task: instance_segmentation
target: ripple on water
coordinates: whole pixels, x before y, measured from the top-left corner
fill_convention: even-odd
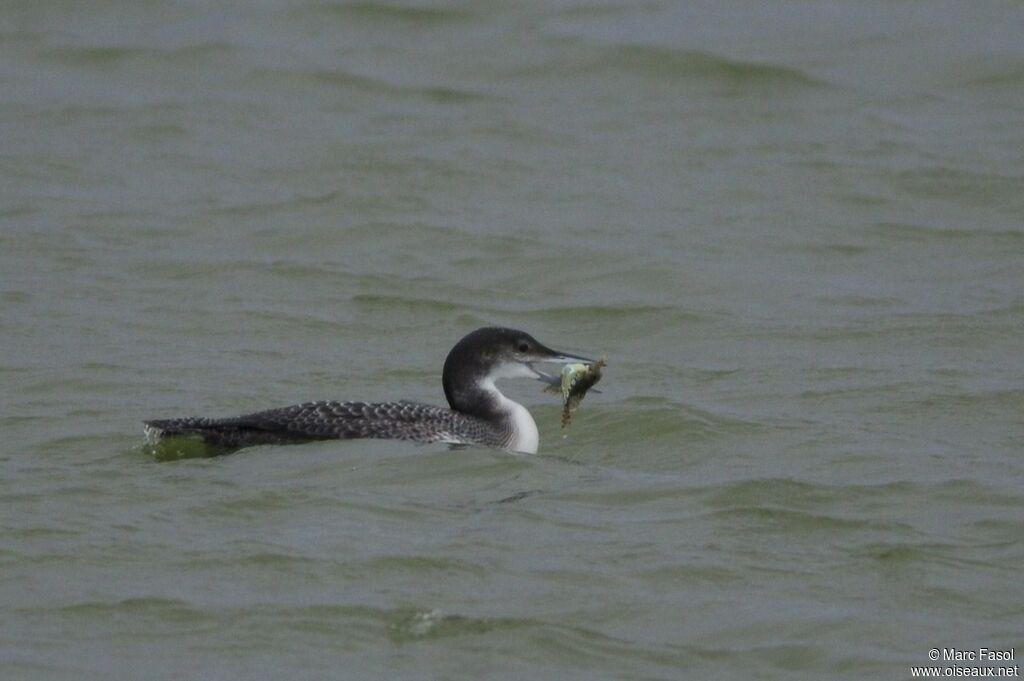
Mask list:
[[[392,612],[387,619],[391,620],[387,628],[389,638],[396,643],[405,643],[413,641],[484,634],[496,631],[516,629],[536,625],[534,621],[527,619],[505,618],[472,617],[455,614],[444,614],[438,609],[423,610],[413,609],[404,609]]]
[[[634,396],[614,404],[592,400],[584,405],[585,411],[572,427],[579,428],[585,427],[588,440],[595,442],[630,442],[632,446],[641,446],[651,451],[663,451],[677,457],[682,449],[690,449],[699,444],[731,437],[748,437],[762,432],[768,427],[758,422],[682,404],[661,396]]]
[[[536,657],[559,660],[574,667],[592,670],[613,668],[621,671],[639,663],[676,670],[695,654],[702,654],[701,648],[641,643],[634,640],[608,635],[584,624],[568,625],[535,618],[501,617],[479,617],[445,613],[439,609],[412,609],[393,611],[388,629],[389,638],[396,643],[404,645],[463,638],[470,640],[481,637],[480,645],[486,645],[497,657],[521,660],[522,650],[533,650]]]
[[[398,24],[406,24],[413,27],[422,28],[465,22],[473,18],[473,13],[467,9],[450,6],[417,6],[369,1],[355,2],[327,2],[302,4],[291,12],[296,16],[312,15],[323,20],[343,20],[347,22],[354,20],[383,27]]]
[[[945,227],[934,224],[883,221],[868,229],[869,234],[879,236],[892,241],[906,241],[924,244],[939,241],[954,241],[984,243],[992,243],[1009,247],[1021,244],[1024,239],[1024,230],[1016,229],[995,229],[972,227]]]
[[[638,75],[665,80],[677,79],[681,80],[704,79],[757,89],[800,88],[818,88],[826,85],[823,81],[808,75],[799,69],[782,65],[739,60],[704,51],[681,49],[647,45],[622,45],[605,48],[600,56],[584,66],[583,71],[621,70]]]

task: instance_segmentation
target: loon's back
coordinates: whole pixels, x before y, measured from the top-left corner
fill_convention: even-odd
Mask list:
[[[195,417],[146,421],[146,425],[159,431],[161,436],[198,436],[206,443],[218,447],[239,448],[263,444],[283,444],[318,440],[368,438],[396,439],[428,443],[479,444],[503,447],[510,441],[511,433],[482,419],[437,406],[406,401],[377,403],[355,402],[316,401],[222,419]]]

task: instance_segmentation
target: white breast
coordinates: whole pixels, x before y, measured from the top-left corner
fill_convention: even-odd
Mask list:
[[[536,424],[530,412],[523,406],[502,396],[503,400],[508,405],[514,425],[514,436],[509,448],[518,452],[529,454],[536,454],[539,446],[539,432]]]

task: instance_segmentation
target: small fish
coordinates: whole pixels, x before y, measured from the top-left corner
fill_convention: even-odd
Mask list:
[[[607,364],[603,358],[590,365],[580,363],[564,365],[559,378],[551,377],[546,381],[550,384],[544,389],[549,392],[561,392],[563,400],[563,409],[561,422],[562,428],[567,427],[571,420],[571,412],[577,409],[585,394],[602,378],[602,368]]]

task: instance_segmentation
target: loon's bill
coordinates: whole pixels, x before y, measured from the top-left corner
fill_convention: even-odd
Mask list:
[[[483,327],[465,336],[450,351],[444,364],[442,381],[449,408],[407,401],[389,402],[325,401],[311,402],[226,418],[192,417],[146,421],[147,433],[160,437],[173,436],[195,437],[210,445],[232,449],[264,444],[284,444],[333,439],[374,438],[405,440],[414,442],[488,445],[525,453],[537,453],[540,437],[535,422],[526,408],[503,395],[494,383],[505,378],[533,378],[547,383],[558,382],[560,378],[534,368],[539,363],[594,364],[594,360],[548,348],[523,331],[496,327]]]

